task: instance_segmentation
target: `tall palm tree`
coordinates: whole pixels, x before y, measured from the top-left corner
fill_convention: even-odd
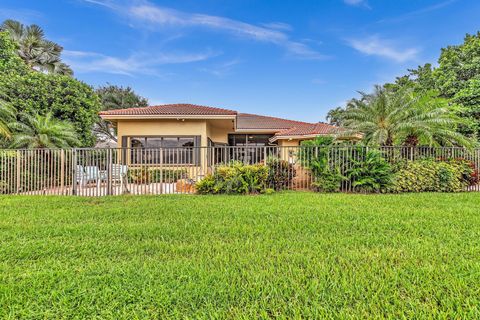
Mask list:
[[[24,114],[21,115],[22,120],[11,127],[14,132],[11,145],[12,148],[65,148],[75,146],[78,142],[78,138],[72,125],[68,122],[59,120],[53,117],[54,116],[50,113],[45,116]]]
[[[18,47],[17,54],[33,69],[37,69],[41,71],[52,73],[68,75],[72,75],[73,73],[69,66],[62,62],[61,61],[61,53],[63,49],[61,46],[51,41],[45,39],[44,31],[37,25],[25,26],[19,22],[14,20],[5,20],[1,26],[0,30],[7,31],[12,39],[17,43]]]
[[[374,92],[370,94],[361,93],[362,97],[358,99],[352,99],[345,110],[341,115],[341,124],[346,130],[340,135],[350,135],[356,133],[361,133],[365,142],[369,144],[388,146],[399,144],[414,146],[419,144],[426,145],[448,145],[471,146],[473,142],[456,131],[457,126],[463,122],[449,107],[447,102],[443,99],[439,98],[432,92],[422,94],[414,93],[412,89],[406,88],[396,91],[392,91],[380,86],[375,86]]]

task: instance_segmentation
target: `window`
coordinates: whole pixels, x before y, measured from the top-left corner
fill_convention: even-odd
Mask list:
[[[131,159],[132,163],[143,164],[197,164],[199,159],[199,148],[194,148],[200,145],[200,136],[184,137],[171,137],[167,136],[163,137],[151,136],[145,137],[131,137]]]
[[[230,147],[231,146],[266,146],[270,145],[269,139],[274,135],[264,134],[250,134],[252,135],[244,134],[229,134],[228,139]]]
[[[229,159],[242,161],[246,163],[255,163],[259,162],[263,160],[265,155],[271,152],[271,148],[262,148],[271,145],[269,139],[274,135],[264,134],[229,134],[228,139],[230,146],[234,146],[238,147],[229,149]]]

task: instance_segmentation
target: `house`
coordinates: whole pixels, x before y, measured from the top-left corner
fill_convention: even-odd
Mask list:
[[[295,150],[301,141],[335,134],[338,128],[322,122],[311,123],[253,114],[242,113],[232,110],[189,104],[168,104],[148,107],[102,111],[100,115],[103,119],[116,123],[119,146],[122,150],[118,160],[131,166],[140,165],[166,166],[174,168],[188,168],[190,177],[197,177],[209,172],[214,164],[235,160],[247,163],[257,163],[272,155],[292,163],[296,162]]]
[[[337,131],[337,127],[321,122],[311,123],[254,114],[242,113],[232,110],[189,104],[169,104],[148,107],[110,110],[100,112],[100,118],[116,123],[118,135],[119,147],[169,148],[182,147],[231,146],[268,146],[272,145],[285,146],[298,146],[302,140],[312,139],[318,136],[333,135]]]

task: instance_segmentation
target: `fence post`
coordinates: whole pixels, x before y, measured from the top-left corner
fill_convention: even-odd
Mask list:
[[[163,194],[164,192],[164,187],[163,189],[164,184],[163,177],[163,156],[164,158],[163,152],[163,148],[160,148],[160,179],[159,177],[160,183],[160,194]]]
[[[267,157],[267,148],[268,147],[264,146],[264,162],[266,165]]]
[[[21,183],[20,185],[20,181],[21,171],[20,173],[21,167],[21,161],[20,157],[21,155],[20,150],[17,150],[16,153],[16,193],[18,194],[20,191]]]
[[[62,195],[64,193],[64,189],[65,173],[65,150],[63,149],[61,149],[60,158],[60,183]]]
[[[107,166],[107,195],[112,195],[112,160],[113,162],[112,155],[112,149],[110,148],[108,149],[107,150],[107,157],[108,161]]]
[[[77,195],[77,150],[78,149],[74,148],[72,150],[72,195]]]

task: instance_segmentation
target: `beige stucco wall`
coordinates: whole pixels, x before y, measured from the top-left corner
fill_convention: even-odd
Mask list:
[[[201,140],[202,146],[206,146],[207,142],[207,120],[184,120],[186,121],[178,120],[123,120],[117,122],[118,140],[121,144],[123,136],[146,136],[150,135],[155,136],[201,136]]]
[[[233,132],[233,124],[232,120],[195,120],[191,119],[179,120],[172,119],[164,120],[157,119],[155,120],[121,120],[117,122],[118,136],[118,140],[121,145],[123,135],[124,136],[201,136],[201,146],[207,146],[208,137],[214,142],[221,143],[228,143],[228,133]]]
[[[290,147],[299,146],[300,141],[298,139],[294,139],[292,140],[280,140],[278,141],[278,145],[284,147]]]

